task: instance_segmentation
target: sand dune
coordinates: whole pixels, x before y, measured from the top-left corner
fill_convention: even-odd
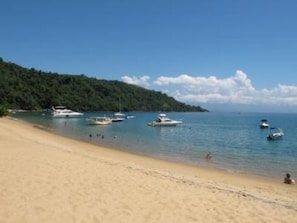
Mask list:
[[[0,222],[15,223],[69,223],[126,222],[172,222],[263,222],[297,222],[297,185],[286,185],[282,183],[282,175],[278,181],[269,179],[183,165],[156,160],[98,147],[88,143],[65,138],[35,127],[30,124],[8,118],[0,118]]]

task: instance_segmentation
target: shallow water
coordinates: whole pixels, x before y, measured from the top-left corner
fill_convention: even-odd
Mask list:
[[[296,178],[297,174],[297,114],[279,114],[273,113],[269,114],[259,113],[218,113],[214,112],[204,113],[167,113],[169,117],[176,120],[180,119],[184,122],[176,127],[150,127],[146,124],[156,119],[158,113],[137,113],[129,114],[137,116],[133,119],[128,119],[123,122],[116,123],[106,126],[93,126],[87,125],[85,119],[91,116],[107,116],[112,115],[107,113],[96,113],[90,112],[79,118],[51,118],[50,113],[17,113],[13,115],[18,118],[51,128],[54,132],[61,135],[91,142],[91,143],[105,146],[120,150],[152,157],[194,165],[199,165],[224,169],[229,171],[249,173],[265,176],[278,177],[283,177],[287,171]],[[274,141],[269,141],[265,138],[269,133],[269,129],[262,129],[259,127],[261,119],[267,119],[270,125],[274,127],[281,127],[285,134],[282,139]],[[205,161],[205,155],[208,151],[212,151],[213,157],[210,161]],[[92,137],[88,137],[91,133]]]

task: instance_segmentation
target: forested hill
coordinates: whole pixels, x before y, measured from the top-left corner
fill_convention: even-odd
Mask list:
[[[118,111],[121,104],[121,110],[126,112],[129,111],[197,111],[201,112],[208,111],[198,106],[192,106],[179,102],[163,93],[147,89],[117,81],[100,80],[95,78],[90,78],[83,75],[65,75],[37,70],[33,68],[30,69],[24,68],[16,64],[4,61],[0,57],[0,104],[4,104],[10,108],[32,110],[47,109],[54,105],[63,105],[75,110],[82,111]]]

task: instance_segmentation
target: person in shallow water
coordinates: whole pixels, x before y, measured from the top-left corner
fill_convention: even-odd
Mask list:
[[[210,160],[212,157],[212,153],[210,152],[208,152],[205,157],[206,160]]]
[[[287,184],[295,184],[295,180],[290,177],[292,176],[288,173],[287,173],[284,179],[284,183]]]

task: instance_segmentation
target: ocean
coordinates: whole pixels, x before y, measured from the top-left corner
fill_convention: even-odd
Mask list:
[[[52,118],[49,112],[20,112],[12,115],[15,117],[50,129],[57,134],[89,142],[90,143],[135,154],[181,163],[213,168],[217,168],[231,172],[236,172],[283,179],[285,173],[289,172],[293,178],[297,178],[297,114],[260,113],[214,112],[200,113],[194,112],[178,113],[172,112],[167,114],[170,118],[183,121],[183,123],[175,127],[151,127],[146,124],[156,119],[159,113],[133,112],[128,115],[135,115],[135,118],[116,123],[105,126],[91,126],[86,124],[86,118],[93,116],[111,116],[111,113],[92,112],[88,112],[79,118]],[[269,133],[269,129],[260,129],[260,120],[267,119],[271,127],[280,127],[285,134],[281,140],[269,141],[266,138]],[[210,151],[213,155],[211,160],[207,161],[204,156]]]

